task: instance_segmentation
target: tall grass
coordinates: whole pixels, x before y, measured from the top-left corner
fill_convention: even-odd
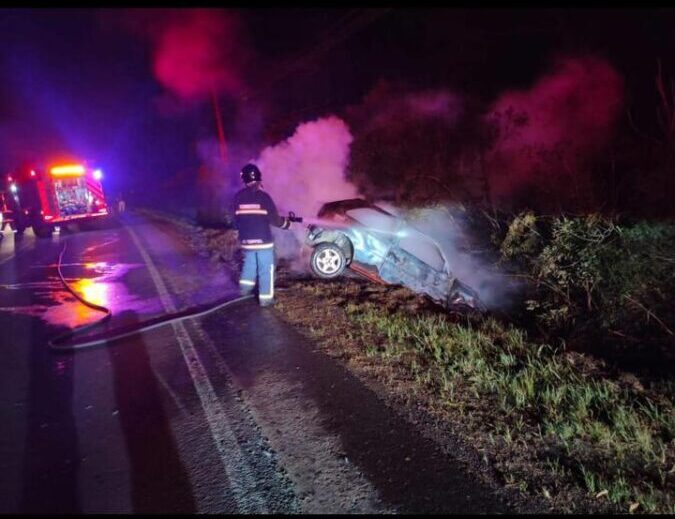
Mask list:
[[[489,319],[477,324],[457,324],[442,316],[412,317],[401,314],[384,315],[374,304],[347,307],[347,313],[364,333],[384,337],[384,346],[370,347],[370,354],[404,363],[420,383],[432,385],[452,406],[456,388],[461,386],[480,398],[491,398],[502,412],[502,422],[494,425],[493,430],[508,444],[516,442],[526,425],[532,428],[541,442],[551,447],[548,460],[555,467],[561,467],[591,494],[606,491],[603,495],[620,509],[640,506],[643,511],[671,511],[673,506],[673,473],[675,469],[675,416],[671,400],[654,402],[634,390],[620,387],[616,382],[588,374],[569,361],[563,352],[549,345],[529,343],[523,331]]]

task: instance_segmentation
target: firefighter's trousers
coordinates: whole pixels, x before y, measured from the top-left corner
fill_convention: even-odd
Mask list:
[[[241,295],[247,295],[251,293],[256,285],[256,279],[258,286],[258,296],[260,305],[265,306],[274,303],[274,252],[273,248],[258,250],[244,250],[244,260],[239,282]]]

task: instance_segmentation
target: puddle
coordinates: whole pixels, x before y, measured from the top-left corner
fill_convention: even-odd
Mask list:
[[[82,297],[91,303],[109,308],[114,315],[122,311],[151,311],[160,305],[154,296],[148,301],[130,293],[122,279],[130,270],[144,266],[140,263],[112,263],[100,262],[68,263],[61,266],[64,277],[69,286]],[[37,317],[51,325],[73,328],[96,321],[104,314],[81,303],[65,288],[57,276],[51,274],[47,279],[33,282],[0,285],[0,298],[3,291],[31,291],[34,299],[41,302],[23,306],[1,306],[0,311]],[[56,271],[56,263],[33,267]],[[73,278],[73,271],[81,275]]]

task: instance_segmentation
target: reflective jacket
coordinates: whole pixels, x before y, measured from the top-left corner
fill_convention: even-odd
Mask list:
[[[242,189],[236,193],[230,210],[234,217],[235,226],[239,232],[239,238],[242,248],[252,250],[272,248],[274,244],[270,224],[283,229],[289,229],[290,221],[286,218],[279,215],[271,196],[257,186],[251,186]]]

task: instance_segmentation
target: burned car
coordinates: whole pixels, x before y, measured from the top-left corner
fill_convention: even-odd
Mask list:
[[[467,308],[482,311],[484,307],[473,290],[454,277],[444,253],[434,240],[413,227],[403,219],[363,199],[352,199],[325,203],[318,212],[318,224],[309,224],[305,243],[313,249],[310,260],[311,271],[319,278],[332,279],[341,276],[348,269],[376,283],[403,285],[416,292],[425,294],[434,301],[449,309]]]

